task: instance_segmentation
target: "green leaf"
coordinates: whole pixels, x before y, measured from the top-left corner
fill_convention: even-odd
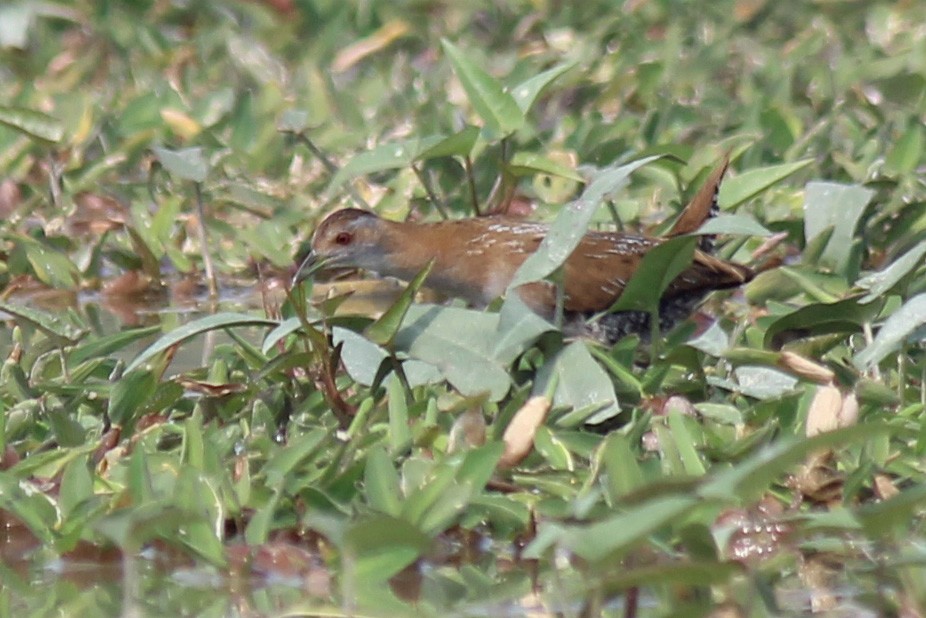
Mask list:
[[[21,2],[7,2],[0,6],[0,48],[8,47],[23,50],[27,47],[29,31],[32,27],[37,9],[34,3],[19,1]]]
[[[865,304],[890,292],[905,276],[923,266],[926,253],[926,240],[915,246],[887,267],[879,272],[870,274],[856,282],[857,286],[868,290],[868,294],[858,301]]]
[[[309,128],[309,112],[301,109],[286,109],[280,118],[277,128],[279,131],[298,134],[303,132]]]
[[[567,533],[564,539],[564,545],[578,556],[593,563],[603,561],[625,552],[645,541],[650,534],[686,515],[697,503],[697,498],[686,496],[659,497],[593,524],[580,528],[574,528]]]
[[[11,235],[15,243],[22,248],[30,265],[36,276],[43,284],[58,288],[75,288],[79,279],[78,269],[66,255],[26,235],[17,234]]]
[[[389,427],[388,438],[391,453],[399,454],[408,449],[412,441],[412,436],[409,424],[408,404],[403,386],[399,380],[395,379],[386,383],[388,402],[387,403]]]
[[[287,476],[296,471],[303,462],[319,454],[319,447],[328,434],[327,429],[317,428],[290,440],[286,447],[278,449],[264,466],[261,472],[266,477],[268,486],[272,488],[278,488],[282,487]]]
[[[805,159],[797,162],[752,169],[725,180],[721,186],[718,197],[718,202],[721,209],[726,210],[733,209],[803,168],[813,163],[813,159]]]
[[[584,178],[576,171],[570,168],[560,164],[544,156],[535,153],[521,152],[517,152],[512,158],[508,165],[510,172],[516,176],[530,175],[537,173],[547,174],[561,177],[580,182],[584,182]]]
[[[705,587],[728,584],[733,578],[743,573],[746,568],[742,563],[734,561],[724,562],[701,560],[700,561],[682,562],[626,569],[622,569],[616,576],[607,578],[604,587],[610,594],[636,587],[644,587],[656,582],[663,586],[696,587]]]
[[[542,426],[537,428],[534,438],[534,449],[549,465],[554,470],[574,471],[575,465],[571,454],[561,440],[551,431],[546,427]]]
[[[432,259],[411,281],[392,305],[375,321],[364,330],[364,334],[370,341],[383,346],[390,346],[418,292],[433,268],[434,260]]]
[[[86,330],[77,328],[60,317],[37,309],[0,302],[0,311],[8,314],[20,321],[30,324],[44,333],[59,345],[74,345],[87,334]]]
[[[555,407],[567,407],[575,411],[586,410],[584,417],[568,416],[568,423],[573,426],[584,422],[599,423],[620,413],[613,384],[606,373],[594,359],[584,342],[576,341],[567,346],[545,363],[538,373],[533,391],[533,395],[544,395],[555,381],[555,388],[553,395],[553,403]],[[562,425],[566,419],[558,420],[557,425]]]
[[[29,109],[14,107],[0,106],[0,125],[4,125],[32,137],[48,143],[59,143],[64,136],[64,127],[60,121],[46,114]],[[5,29],[0,25],[0,30]]]
[[[468,58],[463,51],[445,39],[441,39],[442,45],[464,89],[471,104],[490,129],[503,135],[508,135],[520,129],[525,120],[524,114],[513,97],[502,89],[501,84]]]
[[[157,377],[149,370],[135,370],[126,372],[113,387],[110,397],[108,412],[110,420],[115,426],[128,427],[137,420],[138,414],[144,410],[157,385]]]
[[[654,247],[648,251],[621,294],[608,311],[644,311],[653,312],[657,311],[662,294],[675,278],[690,266],[698,240],[697,237],[689,236],[670,239]]]
[[[236,327],[257,326],[278,326],[278,321],[246,315],[226,312],[213,315],[193,321],[166,334],[136,357],[126,368],[127,373],[140,366],[155,356],[188,339],[212,330]]]
[[[811,438],[780,437],[778,441],[763,448],[743,461],[737,462],[736,466],[711,475],[698,491],[698,495],[705,499],[717,499],[734,501],[743,504],[757,499],[767,491],[772,483],[780,479],[783,483],[785,474],[812,453],[826,449],[864,442],[872,437],[882,435],[891,431],[887,425],[864,424],[819,434]]]
[[[904,536],[911,523],[916,520],[917,514],[921,512],[926,504],[926,485],[921,484],[906,489],[891,498],[881,501],[868,503],[860,506],[856,514],[867,534],[875,536],[880,536],[898,533]]]
[[[766,348],[778,348],[782,346],[776,341],[784,334],[793,331],[801,337],[833,333],[852,333],[860,331],[863,325],[877,316],[883,306],[883,302],[862,303],[860,297],[854,297],[835,302],[810,304],[778,318],[767,326],[763,344]]]
[[[302,320],[297,315],[281,322],[267,334],[262,343],[261,352],[265,355],[269,355],[279,343],[289,336],[299,331],[303,327]]]
[[[741,393],[759,399],[771,399],[779,397],[793,390],[797,385],[797,379],[790,375],[778,370],[759,366],[740,366],[735,369],[734,373]]]
[[[184,180],[188,180],[197,183],[203,183],[207,178],[209,167],[202,148],[197,147],[178,150],[173,150],[161,147],[153,147],[152,149],[163,167],[172,175]]]
[[[385,449],[380,446],[376,446],[369,451],[366,458],[363,486],[367,501],[370,507],[380,512],[397,518],[401,512],[402,495],[400,477]]]
[[[885,321],[872,343],[854,357],[853,362],[858,368],[867,370],[880,362],[883,358],[899,349],[909,337],[920,329],[926,322],[926,292],[912,298],[907,301]]]
[[[926,141],[926,133],[920,121],[914,121],[910,126],[893,145],[885,160],[886,167],[901,174],[908,174],[915,171],[923,157],[924,145]]]
[[[805,236],[808,242],[830,228],[834,230],[820,258],[821,263],[830,267],[841,273],[846,273],[854,243],[856,227],[866,207],[874,195],[874,191],[857,185],[848,185],[826,182],[811,182],[806,185],[804,206],[805,222]]]
[[[367,151],[357,154],[335,173],[326,190],[329,195],[349,180],[360,176],[378,172],[409,167],[417,160],[420,155],[444,141],[445,137],[437,135],[421,138],[416,138],[399,142],[393,142],[381,144]]]
[[[76,365],[87,360],[107,356],[125,348],[140,339],[153,335],[161,330],[159,326],[149,326],[110,334],[90,341],[80,345],[71,350],[68,356],[69,364]]]
[[[685,423],[685,416],[677,410],[670,410],[668,417],[668,426],[687,475],[698,476],[705,474],[706,470],[698,454],[693,435]]]
[[[332,332],[332,341],[334,345],[342,345],[340,358],[349,375],[357,382],[366,386],[372,385],[376,379],[383,361],[390,357],[388,352],[354,331],[340,327],[333,327]],[[401,362],[404,371],[409,384],[413,388],[421,385],[439,382],[442,378],[440,371],[431,364],[416,359],[409,359]]]
[[[493,401],[501,399],[509,390],[511,381],[504,362],[493,353],[497,339],[498,315],[466,309],[421,304],[410,307],[405,321],[394,339],[395,348],[438,368],[447,380],[465,396],[475,396],[486,392]]]
[[[495,470],[504,450],[504,444],[496,442],[467,451],[456,474],[457,482],[477,490],[482,490],[490,479]]]
[[[353,568],[352,576],[359,585],[369,586],[377,582],[384,582],[416,560],[431,544],[431,540],[412,524],[405,520],[383,515],[376,515],[358,519],[350,524],[344,534],[342,550],[346,553],[345,557]]]
[[[497,336],[492,349],[492,356],[506,364],[513,362],[519,355],[531,345],[544,333],[555,329],[555,327],[537,314],[527,306],[518,294],[510,294],[506,298],[499,313],[499,319],[497,327]]]
[[[543,89],[559,77],[576,66],[576,63],[571,62],[556,66],[526,80],[512,88],[511,94],[517,104],[524,114],[527,114],[533,106],[537,98]]]
[[[605,440],[600,449],[600,456],[602,467],[606,474],[606,487],[611,503],[615,504],[624,496],[644,487],[645,481],[641,468],[626,436],[617,432],[612,432]]]
[[[760,224],[755,218],[750,215],[737,213],[738,214],[724,214],[708,219],[695,233],[699,235],[710,234],[742,235],[751,236],[771,236],[772,232]]]
[[[551,226],[550,230],[538,248],[521,266],[515,274],[508,288],[509,293],[518,286],[540,280],[548,276],[561,266],[578,245],[585,234],[595,211],[609,195],[614,193],[628,184],[630,174],[637,169],[661,157],[656,154],[624,165],[605,168],[596,173],[579,198],[564,207]]]
[[[479,137],[480,131],[478,127],[470,126],[466,126],[464,129],[445,138],[418,154],[415,161],[423,161],[438,158],[452,156],[466,156],[470,155],[476,142]]]

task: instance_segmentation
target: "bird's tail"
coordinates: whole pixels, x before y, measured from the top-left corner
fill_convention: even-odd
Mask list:
[[[729,165],[729,155],[726,155],[716,169],[712,172],[703,186],[685,208],[666,236],[672,237],[695,232],[710,218],[717,216],[719,212],[718,197],[720,184]],[[715,235],[703,235],[699,243],[699,250],[709,254],[713,252],[715,243]]]

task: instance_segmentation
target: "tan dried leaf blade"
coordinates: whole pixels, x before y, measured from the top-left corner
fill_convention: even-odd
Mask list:
[[[532,451],[537,429],[542,425],[551,407],[551,402],[548,397],[538,396],[530,399],[517,411],[508,425],[503,435],[505,449],[498,465],[499,468],[511,468],[523,461]]]

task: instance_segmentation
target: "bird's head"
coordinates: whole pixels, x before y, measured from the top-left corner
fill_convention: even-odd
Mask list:
[[[374,213],[359,209],[344,209],[332,213],[318,225],[311,241],[311,251],[299,268],[293,282],[304,280],[312,272],[322,267],[362,268],[376,271],[382,263],[384,252],[383,242],[384,222]]]

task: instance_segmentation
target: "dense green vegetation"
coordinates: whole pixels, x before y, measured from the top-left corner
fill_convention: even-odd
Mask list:
[[[926,5],[917,2],[833,1],[778,3],[766,0],[446,3],[425,0],[400,2],[104,0],[92,3],[21,0],[0,4],[0,316],[0,615],[433,615],[770,615],[816,611],[847,615],[915,615],[926,610],[926,352]],[[720,194],[719,254],[763,270],[742,292],[715,294],[699,314],[649,345],[632,336],[609,348],[564,338],[511,297],[486,311],[414,302],[420,280],[373,313],[349,307],[340,287],[319,279],[283,293],[316,222],[339,205],[366,205],[391,219],[461,217],[508,207],[568,231],[585,225],[663,231],[721,158],[733,162]],[[665,252],[645,264],[646,282],[626,301],[651,310],[675,263]],[[204,309],[193,317],[164,306]]]

